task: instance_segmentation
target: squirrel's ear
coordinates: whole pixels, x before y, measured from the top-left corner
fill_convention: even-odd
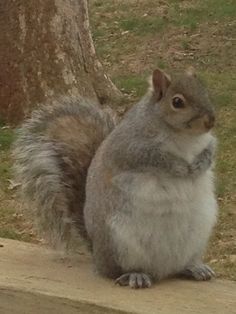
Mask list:
[[[159,69],[155,69],[153,72],[152,79],[152,87],[153,91],[157,97],[157,100],[159,100],[165,95],[166,91],[170,84],[170,77],[165,73]]]

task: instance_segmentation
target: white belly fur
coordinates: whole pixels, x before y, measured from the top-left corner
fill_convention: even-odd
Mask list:
[[[113,217],[109,224],[112,231],[114,244],[117,249],[117,256],[119,256],[119,263],[125,271],[137,271],[141,270],[161,278],[177,273],[185,268],[185,266],[195,259],[200,258],[206,246],[210,234],[216,220],[217,207],[213,191],[213,186],[211,169],[195,180],[187,179],[172,178],[168,180],[164,177],[147,174],[135,174],[131,183],[127,186],[122,185],[123,190],[129,197],[130,201],[127,205],[128,214],[124,213]]]

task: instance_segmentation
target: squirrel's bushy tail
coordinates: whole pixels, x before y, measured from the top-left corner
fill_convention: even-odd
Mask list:
[[[68,249],[73,247],[73,252],[80,242],[81,236],[86,237],[83,218],[83,209],[85,198],[85,188],[87,171],[91,161],[97,149],[106,136],[111,132],[115,125],[115,117],[109,111],[105,111],[83,99],[71,98],[62,98],[50,105],[44,106],[34,112],[18,131],[18,137],[15,143],[13,151],[17,180],[20,184],[23,197],[27,203],[36,225],[43,235],[53,246]]]

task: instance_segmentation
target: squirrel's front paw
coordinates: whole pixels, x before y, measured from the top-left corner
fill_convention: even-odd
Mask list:
[[[121,286],[129,286],[132,288],[136,289],[143,288],[147,288],[151,287],[152,284],[150,276],[145,274],[146,273],[125,273],[115,280],[115,283],[120,285]]]
[[[192,278],[198,281],[204,281],[209,280],[213,277],[215,277],[215,273],[214,272],[209,266],[204,264],[199,264],[201,265],[191,265],[186,268],[181,274],[183,276],[188,278]]]
[[[193,174],[198,174],[205,171],[212,165],[214,153],[213,154],[213,150],[206,148],[198,155],[190,166],[189,170],[190,174],[195,175]]]

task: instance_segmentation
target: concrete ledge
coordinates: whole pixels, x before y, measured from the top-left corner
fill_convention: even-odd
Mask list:
[[[0,244],[4,245],[0,249],[0,314],[15,313],[19,314],[32,313],[38,314],[45,313],[55,314],[94,313],[131,313],[150,314],[154,313],[163,314],[188,314],[192,313],[211,314],[231,314],[236,313],[236,282],[217,280],[209,282],[198,282],[178,280],[168,280],[156,285],[152,289],[136,290],[115,286],[112,281],[101,278],[93,273],[90,258],[86,256],[82,256],[76,261],[62,260],[51,251],[43,247],[16,241],[0,239]]]

